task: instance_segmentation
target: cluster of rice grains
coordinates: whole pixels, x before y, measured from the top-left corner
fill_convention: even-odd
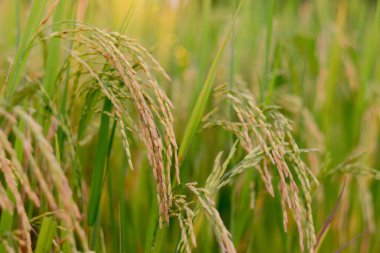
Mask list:
[[[117,33],[108,33],[89,26],[79,25],[77,29],[52,34],[51,36],[73,41],[75,46],[69,53],[78,65],[75,74],[81,78],[80,86],[76,89],[78,96],[86,92],[90,92],[94,89],[99,90],[106,98],[110,100],[115,111],[115,117],[118,122],[130,168],[133,169],[130,150],[127,135],[127,130],[138,134],[148,150],[148,158],[153,168],[153,173],[157,188],[160,217],[160,224],[169,222],[169,209],[172,204],[171,181],[171,168],[174,167],[177,181],[179,184],[179,178],[177,152],[177,145],[173,128],[173,117],[171,111],[172,104],[164,92],[159,86],[153,72],[161,73],[165,78],[170,79],[153,57],[135,41],[124,35]],[[134,114],[138,118],[137,123],[133,119]]]
[[[86,235],[80,223],[81,215],[77,204],[74,202],[68,181],[62,169],[48,140],[43,134],[41,126],[36,122],[30,114],[25,111],[21,107],[17,106],[13,108],[0,107],[0,114],[3,119],[2,131],[0,129],[0,167],[4,177],[6,185],[15,200],[15,204],[12,203],[4,189],[3,185],[0,185],[1,196],[0,205],[3,210],[7,210],[10,214],[15,209],[19,217],[20,225],[20,231],[15,231],[13,239],[17,241],[19,246],[24,248],[26,252],[32,252],[31,232],[32,228],[31,224],[24,206],[23,191],[36,207],[40,207],[42,198],[46,198],[47,203],[57,218],[62,221],[61,226],[67,230],[76,232],[84,250],[88,250]],[[13,134],[19,140],[24,152],[24,156],[23,161],[18,157],[15,146],[8,139],[9,134]],[[33,191],[31,185],[31,178],[35,178],[40,188],[40,191]],[[68,233],[67,241],[75,248],[75,241],[72,233]],[[24,170],[24,166],[30,167],[31,171],[30,177]],[[56,189],[59,197],[53,195],[52,189]],[[22,192],[18,187],[19,183],[22,187]],[[20,129],[22,123],[24,128]],[[9,245],[4,244],[7,249]]]
[[[279,178],[278,186],[281,197],[284,229],[286,232],[288,221],[288,209],[292,213],[299,232],[299,242],[301,250],[304,250],[304,238],[306,242],[306,249],[311,252],[316,241],[311,206],[311,193],[312,183],[318,184],[317,180],[301,159],[301,151],[292,137],[290,123],[275,107],[267,107],[261,108],[257,106],[248,92],[241,90],[230,90],[224,85],[215,89],[215,97],[220,101],[228,101],[235,113],[236,121],[220,119],[221,115],[215,109],[204,117],[204,129],[219,126],[234,134],[237,139],[225,160],[222,161],[223,152],[218,153],[214,165],[204,187],[199,187],[197,183],[188,183],[183,186],[196,196],[196,205],[193,210],[189,207],[194,203],[186,201],[186,196],[178,195],[174,197],[177,210],[172,213],[178,218],[181,229],[181,239],[178,247],[179,251],[191,252],[191,248],[196,246],[196,237],[193,224],[198,216],[200,210],[203,210],[208,220],[212,223],[214,232],[218,240],[222,252],[236,252],[231,236],[223,222],[212,198],[224,186],[232,182],[233,178],[254,167],[258,172],[269,194],[274,197],[273,181],[275,180],[275,170]],[[246,155],[238,162],[229,169],[233,157],[237,157],[236,152],[239,144],[246,151]]]
[[[246,169],[251,168],[256,168],[269,194],[274,196],[273,181],[272,177],[277,174],[279,178],[278,182],[278,186],[281,197],[284,230],[287,231],[288,217],[288,210],[290,210],[298,227],[300,248],[304,251],[304,237],[306,241],[306,249],[311,250],[315,242],[315,234],[312,216],[311,203],[311,188],[313,182],[318,183],[316,179],[301,159],[301,152],[294,140],[291,134],[291,127],[289,121],[274,107],[265,106],[261,107],[257,106],[253,98],[248,91],[240,90],[229,90],[225,84],[216,88],[215,93],[215,97],[221,101],[228,101],[234,112],[234,117],[237,121],[231,120],[219,119],[215,110],[206,115],[204,119],[205,123],[204,128],[219,126],[234,134],[247,154],[245,158],[226,173],[226,165],[220,167],[216,170],[219,176],[219,181],[215,178],[211,179],[215,188],[219,188],[231,181],[231,178],[241,173]]]
[[[177,145],[173,128],[173,119],[171,111],[172,104],[158,84],[153,72],[160,72],[165,78],[170,79],[149,52],[134,41],[123,35],[116,33],[108,33],[89,26],[78,25],[76,29],[68,29],[62,32],[54,33],[44,36],[43,32],[35,37],[34,45],[51,38],[59,38],[73,43],[73,48],[69,52],[69,56],[61,70],[59,79],[63,79],[69,66],[72,92],[70,109],[79,106],[76,102],[80,96],[85,96],[94,91],[98,91],[106,98],[110,100],[115,112],[115,118],[118,122],[129,164],[133,168],[127,135],[127,130],[138,134],[147,148],[149,161],[153,168],[153,173],[157,186],[157,196],[159,207],[160,226],[162,222],[169,223],[169,210],[172,205],[171,175],[170,170],[174,167],[176,172],[175,177],[179,184],[179,178],[177,152]],[[8,140],[8,136],[12,134],[22,142],[23,150],[27,161],[23,165],[31,168],[31,174],[35,177],[50,208],[63,223],[65,227],[75,230],[82,244],[82,249],[88,252],[87,236],[79,222],[83,217],[72,197],[71,188],[51,145],[51,140],[43,134],[42,127],[33,119],[36,115],[32,115],[17,106],[13,108],[1,108],[0,112],[3,119],[1,134],[0,153],[1,169],[8,187],[15,199],[15,206],[23,228],[22,239],[18,245],[24,245],[31,253],[32,247],[30,235],[31,225],[25,210],[22,196],[16,185],[21,184],[36,207],[40,207],[40,199],[30,186],[29,179],[18,159],[15,149]],[[72,162],[74,161],[76,143],[73,139],[75,129],[69,126],[72,122],[58,114],[52,101],[40,85],[37,89],[43,98],[43,102],[56,119],[51,125],[59,125],[68,137]],[[5,210],[13,210],[13,204],[5,193],[1,195],[0,206]],[[27,129],[21,129],[17,126],[21,120]],[[50,189],[57,189],[59,198],[54,195]],[[41,152],[43,163],[38,161]],[[5,188],[1,186],[0,191],[6,193]],[[71,242],[75,245],[74,238],[70,237]],[[49,133],[50,137],[56,133]],[[33,96],[34,92],[28,95]]]

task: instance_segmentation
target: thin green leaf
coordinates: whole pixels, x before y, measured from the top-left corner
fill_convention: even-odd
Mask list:
[[[29,55],[29,44],[32,38],[37,32],[44,14],[45,8],[48,0],[40,0],[38,1],[33,1],[30,13],[26,22],[26,26],[22,34],[21,40],[14,59],[9,76],[8,85],[5,85],[6,91],[6,97],[10,97],[16,89],[20,81],[26,65],[26,60]]]
[[[110,112],[112,108],[112,104],[109,99],[105,99],[104,103],[103,112],[101,119],[101,124],[99,129],[98,144],[94,161],[94,166],[92,172],[89,202],[88,206],[87,221],[89,226],[93,226],[96,221],[99,209],[99,204],[102,191],[102,186],[104,171],[105,164],[107,153],[107,147],[109,127],[109,117],[108,112]]]
[[[211,66],[208,72],[206,80],[200,93],[193,109],[189,120],[187,124],[182,142],[179,151],[179,161],[182,162],[189,146],[197,130],[205,110],[208,101],[211,93],[213,84],[215,79],[217,68],[220,60],[228,41],[232,33],[235,22],[242,4],[241,2],[235,13],[234,17],[220,46],[219,47]]]
[[[344,180],[342,188],[334,208],[328,218],[325,222],[322,228],[318,234],[315,245],[314,246],[314,253],[317,253],[324,239],[326,234],[329,229],[332,222],[337,212],[338,208],[339,205],[343,195],[346,183],[346,180]]]
[[[48,48],[48,52],[46,64],[46,74],[43,83],[43,85],[49,96],[52,96],[55,88],[57,75],[59,70],[58,65],[59,67],[60,53],[60,43],[61,39],[54,37],[49,41]],[[53,21],[53,25],[52,32],[60,31],[60,23],[64,18],[64,13],[65,1],[60,1],[56,8]]]
[[[51,251],[53,239],[56,233],[57,225],[56,221],[55,221],[54,217],[46,217],[44,218],[43,219],[41,229],[38,238],[37,245],[35,251],[35,253],[47,253]]]

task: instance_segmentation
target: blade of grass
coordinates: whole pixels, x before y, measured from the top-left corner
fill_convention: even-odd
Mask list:
[[[191,102],[191,108],[193,108],[204,84],[207,67],[209,62],[210,40],[210,20],[211,4],[211,0],[206,0],[201,3],[202,13],[202,18],[201,22],[202,26],[201,28],[200,35],[201,40],[200,43],[198,69],[198,81],[197,86],[193,95]]]
[[[52,96],[55,88],[56,83],[56,79],[59,68],[58,68],[60,56],[60,44],[61,38],[53,38],[49,41],[48,48],[48,52],[46,64],[46,74],[43,83],[43,85],[49,96]],[[54,14],[52,32],[59,31],[60,27],[59,23],[64,19],[64,13],[65,1],[60,1],[57,6]]]
[[[16,38],[16,48],[20,47],[19,46],[21,35],[20,18],[20,0],[16,0],[15,2],[15,6],[16,28],[17,33]]]
[[[136,9],[138,2],[137,0],[132,0],[132,4],[131,2],[130,7],[128,10],[123,22],[122,21],[122,25],[120,29],[120,33],[124,33],[128,30],[129,30],[130,25],[133,17],[136,11]]]
[[[47,0],[41,0],[37,1],[33,1],[28,18],[26,22],[26,26],[22,34],[21,40],[12,64],[8,79],[8,84],[3,85],[6,89],[5,93],[6,97],[10,97],[14,92],[21,78],[26,65],[26,60],[29,54],[29,44],[32,38],[38,29],[44,13],[47,2]]]
[[[113,180],[109,177],[111,177],[110,164],[110,156],[111,154],[114,137],[117,123],[117,120],[114,120],[110,136],[108,143],[107,154],[107,158],[105,171],[105,175],[107,178],[108,191],[107,192],[109,196],[108,197],[110,201],[110,210],[111,214],[113,213],[113,209],[112,205],[113,201],[112,188],[111,181]],[[95,250],[96,248],[97,239],[99,227],[99,218],[97,217],[95,226],[94,227],[91,245],[91,248]],[[114,232],[113,237],[112,235],[113,240],[117,238],[117,231],[114,233],[115,227],[116,222],[112,214],[110,219],[111,223],[111,227],[113,228],[111,232]],[[100,187],[103,188],[103,185]]]
[[[35,253],[47,253],[51,251],[52,242],[55,235],[56,234],[57,224],[54,218],[55,217],[46,217],[44,218],[43,219],[41,229],[38,237],[37,244],[35,251]]]
[[[107,146],[109,126],[109,117],[108,113],[112,110],[112,104],[109,99],[105,99],[104,103],[103,112],[101,119],[101,124],[99,129],[99,133],[98,142],[92,173],[91,181],[89,202],[88,207],[87,218],[87,222],[89,226],[93,226],[97,218],[99,208],[99,204],[102,190],[102,186],[104,171],[104,167],[106,159],[107,153]]]
[[[346,183],[346,180],[344,179],[342,188],[334,208],[328,218],[325,222],[322,228],[319,233],[318,233],[316,242],[314,246],[314,253],[317,253],[319,250],[320,246],[322,243],[328,230],[329,230],[331,224],[336,214],[341,200],[343,195]]]
[[[243,1],[241,1],[234,15],[233,19],[221,44],[218,49],[211,66],[208,72],[206,79],[193,109],[189,120],[186,126],[182,142],[180,146],[179,153],[179,161],[182,162],[189,146],[198,128],[200,122],[203,115],[212,90],[213,83],[215,79],[216,75],[217,68],[220,60],[228,41],[232,33],[234,25],[236,20]]]
[[[265,56],[264,75],[263,80],[261,83],[260,91],[260,95],[261,101],[269,102],[268,97],[266,100],[265,98],[268,87],[269,80],[268,76],[269,68],[269,63],[270,51],[272,39],[273,17],[275,5],[275,1],[271,0],[270,4],[270,8],[267,23],[267,34],[266,41]],[[273,85],[268,89],[272,90],[273,89]]]
[[[118,232],[114,215],[115,213],[113,204],[114,200],[112,182],[112,176],[110,168],[110,158],[112,147],[113,142],[117,124],[117,120],[114,120],[113,127],[112,127],[110,139],[108,149],[107,161],[106,165],[107,179],[107,190],[109,202],[109,211],[111,215],[110,218],[110,227],[112,238],[112,242],[111,246],[112,252],[116,252],[118,247],[117,241],[118,237]]]
[[[47,49],[47,57],[45,65],[45,73],[43,81],[43,86],[47,94],[53,102],[54,97],[54,93],[57,83],[57,75],[59,70],[60,48],[60,38],[53,38],[48,42]],[[52,32],[56,32],[60,30],[60,22],[64,20],[64,13],[65,1],[59,1],[54,9],[54,14],[53,21]],[[44,127],[44,131],[46,132],[50,124],[50,120],[47,120],[48,111],[45,111],[42,115],[41,120]],[[59,143],[63,143],[62,135],[62,129],[59,130],[60,134]],[[63,96],[62,103],[67,99]],[[63,148],[63,144],[59,147],[62,149]]]

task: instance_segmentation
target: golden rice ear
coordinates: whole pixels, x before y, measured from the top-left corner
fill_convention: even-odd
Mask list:
[[[81,241],[83,249],[88,249],[86,236],[82,228],[79,224],[79,220],[81,216],[79,209],[72,198],[71,190],[67,179],[62,169],[60,164],[56,159],[53,149],[43,134],[41,126],[27,113],[17,106],[14,108],[6,108],[13,113],[8,112],[3,108],[0,109],[0,114],[9,121],[12,126],[10,129],[14,135],[20,142],[23,148],[25,158],[31,169],[31,175],[35,177],[50,208],[69,230],[74,229]],[[30,175],[25,173],[23,168],[18,160],[17,155],[12,143],[8,141],[7,135],[0,129],[0,151],[1,169],[8,187],[15,199],[16,210],[20,218],[23,230],[23,235],[20,241],[31,253],[31,244],[30,235],[31,227],[29,219],[24,208],[23,199],[18,189],[17,184],[21,185],[33,202],[38,207],[42,196],[38,196],[30,187]],[[6,195],[2,196],[0,203],[5,209],[13,206],[12,202],[8,201]],[[47,165],[44,172],[41,169],[38,161],[41,157],[46,160]],[[26,131],[31,132],[28,136],[19,128],[19,121],[23,122]],[[41,156],[34,152],[32,144],[34,138],[36,147],[41,154]],[[51,191],[56,188],[60,197],[55,197]],[[63,205],[63,212],[60,211],[59,205]],[[1,186],[0,192],[6,192]]]
[[[141,47],[137,42],[122,34],[103,31],[93,27],[78,24],[77,28],[54,32],[44,38],[44,31],[40,30],[40,36],[34,38],[32,46],[43,40],[51,38],[72,41],[74,46],[70,53],[71,58],[80,66],[77,70],[76,65],[72,63],[72,68],[79,77],[91,81],[79,82],[80,89],[74,89],[74,93],[78,90],[83,94],[87,91],[97,89],[111,101],[120,130],[129,165],[132,170],[133,166],[127,131],[133,131],[138,135],[148,150],[148,160],[153,168],[152,172],[156,183],[160,222],[169,223],[169,209],[172,204],[172,177],[180,184],[178,160],[178,148],[174,131],[174,120],[171,110],[173,106],[171,102],[159,85],[156,78],[156,73],[160,74],[170,81],[170,79],[163,69],[145,48]],[[20,107],[1,109],[0,114],[16,125],[20,118],[30,131],[37,145],[37,152],[41,152],[42,156],[51,170],[52,186],[46,179],[39,165],[39,159],[33,151],[28,137],[16,126],[9,129],[21,140],[26,149],[25,154],[28,158],[32,172],[36,177],[51,209],[58,210],[58,201],[49,191],[49,187],[56,187],[64,208],[70,215],[62,213],[58,215],[69,227],[75,229],[86,250],[88,240],[78,222],[81,217],[79,209],[73,200],[71,190],[60,165],[51,146],[51,140],[45,138],[41,126],[26,112]],[[22,93],[26,93],[32,96],[35,94],[42,95],[43,103],[48,107],[58,124],[66,135],[69,143],[71,159],[75,159],[75,142],[73,130],[66,123],[66,119],[55,108],[53,101],[54,97],[50,97],[41,85],[36,85],[37,89],[33,88],[31,93],[28,88],[22,89]],[[17,172],[15,174],[25,188],[26,193],[37,207],[39,203],[39,197],[32,191],[27,176],[23,171],[10,144],[2,141],[6,148],[6,153],[11,156]],[[93,65],[93,58],[102,59],[104,66],[108,66],[113,70],[103,73]],[[0,204],[7,208],[12,207],[6,198],[0,200]],[[14,103],[23,99],[15,96]],[[174,169],[174,178],[170,173]],[[106,82],[103,75],[108,75]],[[6,140],[7,134],[5,134],[3,140]]]
[[[159,64],[148,52],[135,41],[124,35],[115,32],[109,33],[90,26],[78,25],[77,29],[54,33],[49,37],[60,38],[74,42],[76,46],[70,53],[72,57],[81,67],[83,71],[79,73],[92,79],[99,89],[112,103],[119,126],[128,160],[129,166],[133,169],[128,137],[127,128],[135,131],[147,148],[149,161],[153,169],[153,174],[157,188],[157,195],[161,222],[169,223],[169,208],[172,197],[171,183],[172,179],[171,171],[174,167],[176,181],[179,183],[179,171],[177,153],[178,148],[173,128],[174,122],[171,110],[172,104],[156,80],[155,72],[162,74],[165,78],[170,79]],[[108,72],[106,80],[91,63],[94,59],[94,55],[99,59],[103,60],[105,66],[109,66],[112,70]],[[137,121],[129,115],[137,114]],[[86,81],[85,86],[90,84]],[[82,91],[87,88],[83,86]],[[85,54],[81,53],[85,49]],[[87,86],[88,89],[93,87]]]
[[[7,195],[6,191],[3,186],[4,185],[0,184],[0,206],[2,209],[7,211],[11,213],[13,212],[14,207],[13,203],[9,199]]]
[[[196,187],[197,183],[189,183],[185,185],[197,198],[200,205],[206,216],[213,225],[213,229],[219,243],[222,252],[231,253],[236,253],[236,250],[232,240],[232,236],[225,226],[216,207],[214,202],[211,198],[210,194],[207,189],[201,188]]]
[[[13,110],[15,114],[24,122],[27,127],[31,132],[40,150],[48,165],[50,175],[59,194],[59,198],[65,211],[69,215],[65,215],[57,216],[64,221],[66,226],[70,229],[75,229],[77,234],[81,241],[82,247],[86,250],[88,250],[88,245],[87,238],[83,229],[79,224],[79,219],[81,218],[81,214],[77,205],[73,199],[71,188],[69,183],[55,155],[54,150],[43,134],[41,126],[28,114],[19,107],[15,107]]]
[[[10,191],[15,199],[16,210],[19,217],[20,217],[22,236],[26,246],[27,252],[32,252],[31,245],[31,241],[30,234],[31,226],[23,202],[23,198],[21,194],[18,189],[17,183],[13,171],[14,165],[11,161],[7,159],[5,149],[2,141],[0,145],[0,168],[5,179],[5,181]]]
[[[288,210],[292,213],[298,228],[300,249],[304,250],[304,237],[307,243],[306,247],[308,250],[312,248],[315,242],[315,236],[311,206],[311,186],[313,182],[318,184],[318,182],[310,170],[305,164],[301,157],[301,152],[291,134],[291,126],[288,120],[274,107],[262,107],[257,106],[253,98],[248,91],[238,89],[234,90],[230,89],[225,85],[216,88],[215,94],[216,98],[224,102],[227,101],[231,106],[235,114],[236,121],[231,121],[224,119],[219,119],[215,112],[205,120],[204,128],[219,126],[234,134],[240,142],[241,146],[248,154],[241,162],[223,175],[219,180],[219,188],[230,182],[233,177],[241,173],[248,168],[256,168],[269,193],[274,197],[274,189],[271,174],[276,173],[279,177],[278,187],[280,193],[283,216],[283,222],[284,230],[287,231],[288,217]]]
[[[177,251],[189,253],[192,252],[192,249],[197,247],[196,236],[193,223],[196,217],[196,211],[193,211],[185,195],[173,195],[173,206],[171,212],[171,217],[175,217],[178,220],[181,232],[180,241],[177,247]]]

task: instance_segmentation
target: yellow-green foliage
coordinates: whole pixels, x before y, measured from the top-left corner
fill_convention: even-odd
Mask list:
[[[380,204],[375,200],[380,193],[379,151],[380,134],[380,3],[370,0],[246,1],[132,0],[56,0],[26,1],[1,1],[0,48],[0,252],[229,252],[380,252],[380,236],[376,228],[380,225]]]

